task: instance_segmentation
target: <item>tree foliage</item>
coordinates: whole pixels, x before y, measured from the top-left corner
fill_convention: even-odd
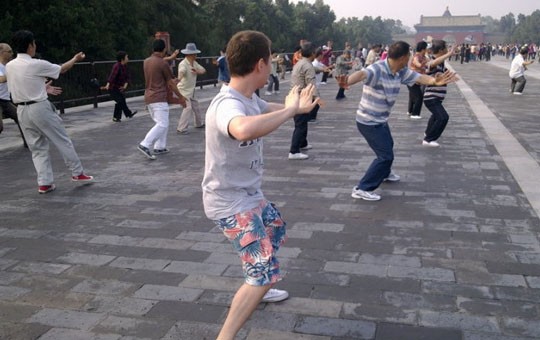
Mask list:
[[[399,20],[375,18],[369,16],[345,18],[337,21],[335,14],[323,0],[317,0],[312,4],[306,1],[293,3],[288,0],[126,0],[119,1],[101,0],[74,1],[27,0],[23,1],[4,1],[0,3],[0,11],[5,14],[0,19],[0,41],[9,42],[14,31],[21,29],[28,29],[34,32],[38,43],[38,52],[46,59],[57,62],[63,62],[72,56],[74,52],[82,50],[87,54],[87,60],[112,60],[117,50],[126,50],[132,59],[144,58],[150,53],[150,42],[157,31],[169,31],[172,48],[183,48],[187,42],[195,42],[204,55],[217,55],[219,50],[236,31],[247,29],[258,30],[267,34],[273,42],[273,49],[292,51],[301,39],[307,39],[318,45],[324,44],[329,40],[334,40],[336,49],[340,49],[347,40],[354,46],[359,43],[365,46],[374,43],[386,44],[392,42],[392,34],[403,33],[405,28]],[[504,32],[508,38],[521,41],[540,41],[540,11],[528,16],[520,15],[516,18],[512,12],[498,20],[484,18],[489,31]]]

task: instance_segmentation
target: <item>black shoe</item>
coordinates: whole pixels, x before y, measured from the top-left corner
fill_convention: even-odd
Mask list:
[[[131,118],[139,112],[136,110],[132,112],[131,115],[128,116],[128,118]]]
[[[138,150],[142,153],[148,158],[152,160],[155,160],[156,158],[151,152],[149,149],[140,144],[137,147]]]
[[[121,119],[115,118],[113,118],[112,121],[115,122],[121,122]]]
[[[205,126],[204,122],[202,125],[198,126],[195,127],[200,129],[205,127]]]
[[[153,151],[155,155],[163,154],[171,152],[168,150],[170,149],[165,148],[163,149],[154,149]]]

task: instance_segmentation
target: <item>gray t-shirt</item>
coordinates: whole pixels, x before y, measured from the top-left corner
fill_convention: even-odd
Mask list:
[[[253,116],[261,114],[267,110],[267,103],[254,94],[252,98],[248,98],[225,84],[218,95],[213,99],[206,113],[206,134],[205,171],[202,186],[204,210],[209,219],[216,220],[255,208],[264,197],[261,188],[263,168],[263,143],[262,138],[244,142],[236,140],[229,134],[228,129],[229,124],[232,119],[239,116]]]

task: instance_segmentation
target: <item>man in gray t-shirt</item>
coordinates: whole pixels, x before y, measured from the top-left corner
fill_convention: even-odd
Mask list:
[[[281,279],[279,267],[275,254],[285,239],[285,224],[275,206],[266,200],[261,190],[263,163],[262,151],[263,147],[262,138],[299,113],[308,113],[319,101],[311,102],[315,88],[311,85],[301,91],[297,86],[292,88],[285,101],[285,105],[264,102],[254,92],[265,85],[271,71],[270,50],[270,40],[262,33],[254,31],[243,31],[235,34],[227,45],[227,59],[231,76],[230,85],[224,85],[206,112],[206,139],[205,172],[202,186],[205,214],[221,229],[241,258],[245,281],[234,296],[228,316],[217,338],[221,340],[232,340],[261,301],[268,302],[282,301],[288,297],[287,291],[269,288]]]

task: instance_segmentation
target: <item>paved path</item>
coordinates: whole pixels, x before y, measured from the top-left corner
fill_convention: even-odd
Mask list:
[[[289,240],[279,253],[287,277],[278,287],[289,290],[292,298],[279,304],[262,304],[240,334],[239,339],[297,339],[320,340],[371,339],[422,339],[511,340],[540,339],[540,222],[534,188],[540,187],[537,172],[540,148],[537,94],[540,82],[531,75],[523,97],[509,95],[507,70],[496,66],[497,60],[491,63],[452,64],[464,81],[450,87],[445,106],[452,117],[437,150],[420,146],[427,119],[412,121],[405,116],[407,91],[403,88],[390,122],[397,148],[394,170],[403,177],[400,183],[384,183],[380,190],[383,199],[377,203],[351,199],[350,190],[374,157],[354,126],[354,110],[360,95],[359,86],[348,92],[346,101],[334,102],[336,86],[333,81],[321,90],[327,104],[320,112],[321,123],[310,126],[310,159],[302,162],[286,160],[293,124],[287,124],[265,139],[266,176],[263,188],[267,197],[276,202],[288,222]],[[200,190],[204,155],[204,131],[195,130],[183,137],[174,132],[180,109],[173,110],[169,138],[171,153],[149,162],[135,148],[152,123],[144,112],[120,124],[111,123],[111,106],[70,110],[63,117],[86,169],[98,179],[94,185],[73,185],[57,153],[53,152],[57,191],[38,196],[30,155],[22,147],[14,125],[6,121],[5,132],[0,135],[0,169],[2,176],[0,211],[0,339],[81,340],[214,339],[226,314],[233,293],[242,281],[238,260],[219,231],[203,215]],[[199,98],[211,98],[216,90],[208,87],[198,93]],[[144,111],[141,99],[130,100],[130,107]],[[511,142],[510,152],[503,144]]]

